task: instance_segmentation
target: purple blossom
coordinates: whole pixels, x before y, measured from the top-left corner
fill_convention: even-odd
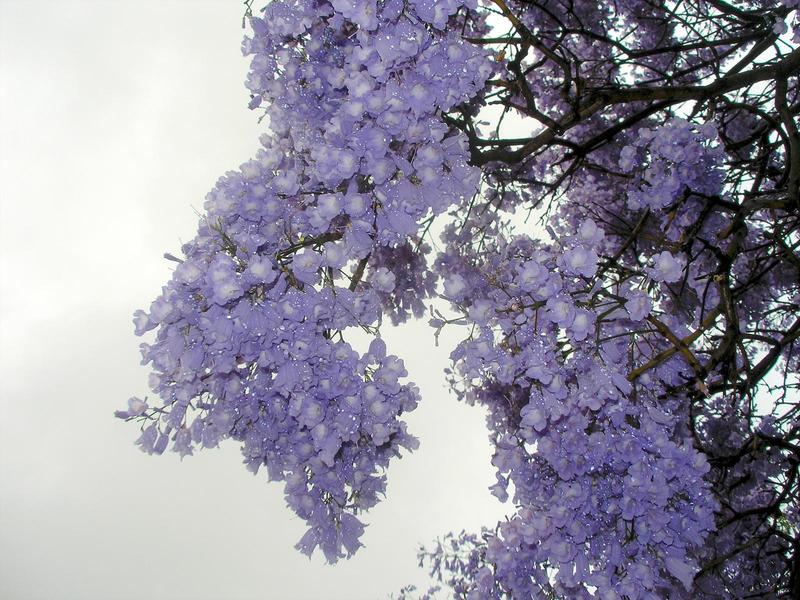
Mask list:
[[[644,319],[650,314],[653,305],[650,296],[645,292],[638,290],[631,290],[625,294],[626,302],[625,307],[631,320],[636,321],[640,321]]]
[[[668,251],[664,251],[653,257],[653,266],[650,272],[651,276],[657,281],[668,283],[673,283],[679,281],[682,277],[686,262],[682,257],[677,257]]]
[[[379,291],[388,293],[394,289],[396,279],[394,274],[384,267],[379,267],[373,274],[371,279],[372,283]]]
[[[317,279],[317,272],[322,262],[322,258],[320,254],[310,248],[306,248],[294,256],[292,263],[292,270],[297,279],[306,283],[315,283]]]
[[[597,256],[595,252],[582,246],[577,246],[567,251],[564,255],[564,263],[566,271],[570,273],[587,277],[592,277],[595,273],[597,269]]]
[[[460,274],[455,274],[445,280],[444,287],[445,296],[455,301],[457,301],[465,296],[467,289],[467,284],[464,278]]]

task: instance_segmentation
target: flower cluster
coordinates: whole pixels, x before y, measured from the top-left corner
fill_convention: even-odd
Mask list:
[[[596,221],[586,216],[573,231],[551,244],[535,243],[526,235],[507,240],[499,234],[486,265],[444,254],[437,262],[445,274],[445,294],[473,327],[471,335],[452,353],[456,366],[452,383],[470,401],[488,405],[496,449],[493,461],[498,479],[491,492],[504,502],[510,495],[518,508],[515,516],[487,538],[484,560],[491,565],[491,576],[477,574],[473,590],[477,598],[494,597],[492,590],[502,589],[513,597],[537,597],[548,592],[567,597],[591,597],[591,589],[608,598],[646,598],[662,589],[690,590],[703,538],[713,529],[715,504],[704,478],[710,466],[682,431],[682,403],[661,400],[665,382],[680,376],[687,366],[681,356],[673,356],[648,374],[649,384],[642,387],[629,379],[632,351],[635,364],[645,364],[667,344],[653,345],[653,339],[632,347],[629,332],[653,317],[659,297],[649,295],[647,282],[668,279],[668,258],[657,257],[654,270],[611,287],[597,278],[606,267],[597,254],[615,248]],[[470,246],[450,243],[450,253]],[[454,242],[458,228],[449,230]]]
[[[437,115],[475,95],[491,71],[484,54],[442,28],[462,3],[404,6],[402,2],[297,1],[271,2],[262,18],[252,17],[253,36],[245,41],[245,53],[253,56],[248,82],[255,107],[264,102],[271,129],[256,157],[223,177],[209,194],[197,238],[186,244],[173,277],[148,310],[134,315],[138,335],[156,328],[155,342],[142,345],[144,362],[153,366],[150,386],[164,404],[151,407],[136,398],[118,416],[144,423],[138,443],[145,452],[162,453],[169,445],[183,456],[231,437],[241,443],[246,466],[255,473],[264,465],[271,480],[284,481],[287,505],[310,526],[297,548],[309,554],[319,546],[329,562],[354,553],[364,528],[356,515],[374,505],[385,491],[385,470],[400,448],[415,449],[417,442],[408,432],[400,416],[416,407],[420,395],[413,384],[403,382],[407,370],[377,336],[366,352],[359,352],[344,339],[348,329],[359,328],[376,335],[384,305],[392,307],[394,320],[422,311],[420,299],[434,292],[424,255],[428,248],[411,239],[421,221],[471,197],[477,189],[478,170],[468,166],[464,140],[442,124]]]

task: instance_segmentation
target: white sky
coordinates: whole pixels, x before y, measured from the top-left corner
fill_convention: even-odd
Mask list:
[[[403,358],[424,395],[423,404],[409,419],[411,430],[423,440],[421,450],[391,465],[387,499],[367,516],[366,546],[354,559],[329,568],[317,556],[311,563],[292,548],[305,529],[284,505],[281,486],[244,470],[235,442],[179,462],[176,456],[148,457],[132,445],[138,430],[111,417],[130,395],[146,395],[147,368],[142,367],[130,317],[134,309],[148,306],[168,277],[170,264],[161,257],[192,237],[203,198],[219,176],[249,158],[257,148],[257,115],[246,109],[245,61],[240,54],[242,4],[237,0],[163,0],[27,1],[0,0],[0,597],[7,599],[357,599],[385,598],[406,584],[424,581],[416,563],[416,546],[448,531],[494,523],[508,509],[493,500],[486,488],[494,482],[481,410],[460,405],[445,390],[441,373],[454,340],[443,337],[441,347],[434,350],[431,330],[423,323],[383,333],[391,349]]]

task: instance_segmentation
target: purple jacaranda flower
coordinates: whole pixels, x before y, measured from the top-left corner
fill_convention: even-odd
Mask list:
[[[649,270],[650,274],[656,281],[660,281],[668,283],[673,283],[680,280],[686,264],[685,260],[681,257],[677,257],[668,251],[664,251],[653,257],[653,267]]]

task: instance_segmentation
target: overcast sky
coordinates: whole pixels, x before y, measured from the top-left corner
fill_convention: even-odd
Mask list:
[[[0,596],[4,599],[358,599],[385,598],[405,584],[423,581],[416,563],[416,546],[448,531],[494,523],[507,510],[487,493],[493,478],[482,410],[458,404],[444,388],[442,373],[453,338],[434,349],[431,330],[423,323],[383,333],[391,349],[404,359],[425,400],[407,421],[421,439],[422,448],[390,467],[388,498],[367,516],[366,545],[355,558],[331,568],[292,549],[305,527],[284,505],[281,486],[244,470],[235,442],[181,461],[175,456],[149,457],[132,445],[138,429],[111,416],[132,395],[146,395],[147,368],[139,366],[138,338],[133,336],[132,311],[149,305],[169,276],[170,264],[161,257],[193,236],[203,198],[219,176],[253,156],[260,131],[243,85],[247,65],[240,53],[242,4],[237,0],[166,0],[27,1],[0,0]]]

